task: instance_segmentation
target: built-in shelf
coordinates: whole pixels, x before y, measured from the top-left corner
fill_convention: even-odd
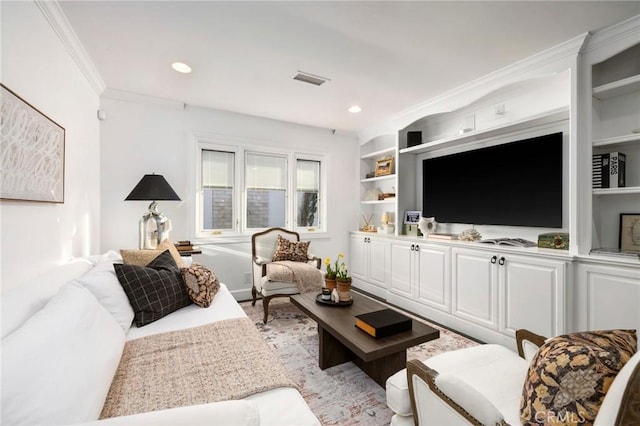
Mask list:
[[[395,198],[387,198],[383,200],[369,200],[361,201],[361,204],[392,204],[395,202]]]
[[[608,138],[600,139],[593,142],[593,147],[607,146],[621,144],[631,143],[640,141],[640,133],[633,133],[631,134]]]
[[[477,140],[502,135],[509,132],[513,132],[538,126],[548,124],[565,120],[569,118],[569,111],[568,107],[563,107],[523,119],[510,122],[505,124],[487,129],[478,130],[433,141],[423,143],[419,145],[399,150],[400,154],[419,154],[445,148],[465,144]]]
[[[389,174],[391,175],[379,176],[380,177],[367,178],[361,179],[361,183],[365,183],[379,181],[394,179],[395,178],[395,174]]]
[[[593,96],[596,98],[601,100],[623,95],[629,93],[635,92],[640,90],[640,75],[635,75],[630,77],[598,86],[593,88]]]
[[[640,194],[640,186],[633,187],[613,188],[606,188],[594,189],[593,192],[594,195],[609,195],[632,194]]]
[[[371,153],[365,154],[361,156],[361,159],[373,159],[390,155],[393,155],[395,152],[395,147],[390,147],[388,148],[376,151]]]

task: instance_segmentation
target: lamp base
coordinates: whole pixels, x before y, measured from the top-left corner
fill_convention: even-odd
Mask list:
[[[149,206],[149,211],[143,215],[139,222],[139,249],[156,249],[161,242],[169,238],[169,232],[172,228],[170,220],[157,210],[157,204],[154,200]]]

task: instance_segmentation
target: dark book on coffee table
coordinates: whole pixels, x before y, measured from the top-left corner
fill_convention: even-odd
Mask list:
[[[375,338],[381,338],[412,329],[412,320],[406,316],[392,309],[385,309],[355,316],[356,320],[356,327]]]

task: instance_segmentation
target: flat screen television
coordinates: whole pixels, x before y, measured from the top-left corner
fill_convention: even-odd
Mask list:
[[[558,228],[562,228],[563,186],[563,139],[562,132],[551,134],[484,148],[423,160],[423,217],[434,217],[440,223],[454,223]]]

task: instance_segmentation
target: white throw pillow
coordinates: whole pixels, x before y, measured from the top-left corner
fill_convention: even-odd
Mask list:
[[[65,284],[44,308],[2,341],[2,424],[12,425],[25,424],[70,424],[94,420],[99,417],[124,348],[125,336],[119,325],[88,290],[76,284]]]
[[[101,261],[97,263],[95,267],[85,274],[73,280],[75,282],[87,288],[107,311],[111,313],[115,319],[120,325],[125,333],[128,331],[131,326],[134,316],[134,312],[127,296],[116,275],[113,265],[116,260],[105,255]]]
[[[68,263],[54,267],[35,278],[19,286],[2,293],[0,300],[1,308],[1,327],[3,339],[18,328],[37,312],[41,310],[59,290],[61,286],[70,280],[80,276],[90,270],[93,265],[85,259],[80,258]]]

